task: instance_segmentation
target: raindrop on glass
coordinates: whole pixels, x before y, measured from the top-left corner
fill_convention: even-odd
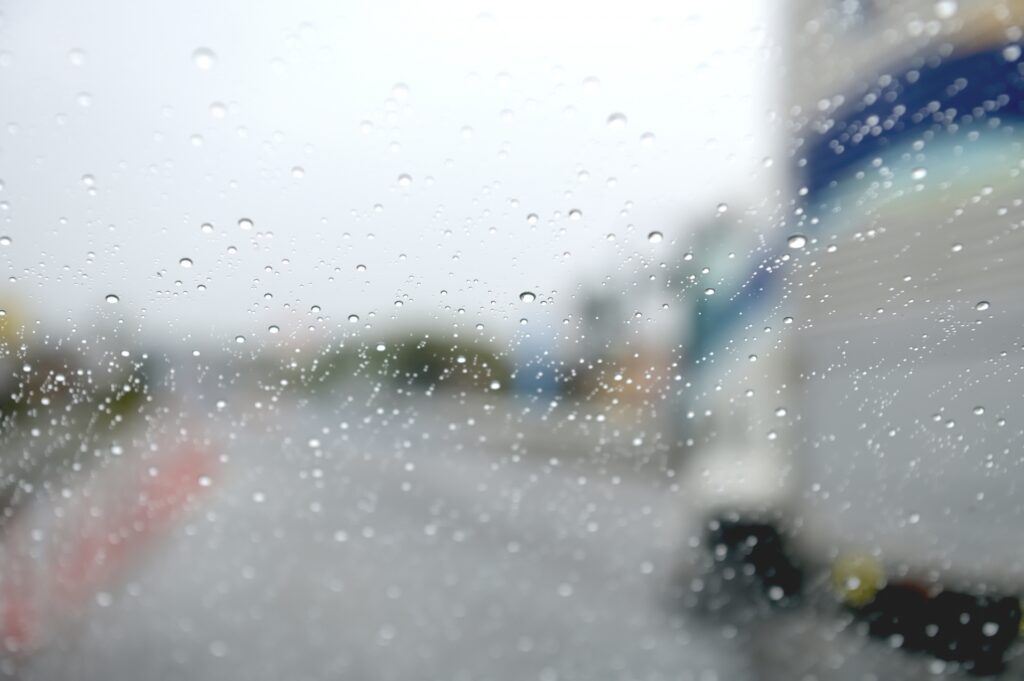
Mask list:
[[[212,69],[216,64],[217,57],[213,51],[207,48],[198,48],[192,52],[192,59],[195,66],[201,70],[207,71]]]
[[[616,112],[608,116],[607,121],[607,125],[609,129],[617,131],[624,130],[627,124],[627,119],[624,114]]]

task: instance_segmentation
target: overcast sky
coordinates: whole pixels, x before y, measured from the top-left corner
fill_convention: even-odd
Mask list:
[[[311,322],[323,333],[396,323],[485,324],[490,332],[508,334],[524,316],[538,333],[573,311],[578,282],[631,272],[642,258],[669,258],[691,219],[710,218],[719,202],[751,199],[765,181],[764,158],[772,153],[768,93],[780,83],[775,39],[762,1],[593,3],[531,0],[505,3],[445,2],[50,2],[15,0],[4,5],[0,36],[0,150],[2,262],[1,304],[60,332],[92,319],[123,317],[151,338],[265,339],[270,325],[280,326],[280,338],[302,338]],[[652,229],[666,234],[660,245],[647,242]],[[523,290],[539,295],[532,304],[519,301]],[[625,126],[607,123],[614,113],[625,114]]]

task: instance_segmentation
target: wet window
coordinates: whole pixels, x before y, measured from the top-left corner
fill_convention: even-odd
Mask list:
[[[499,2],[45,3],[14,0],[0,7],[0,675],[3,679],[538,679],[844,679],[969,678],[1018,675],[1024,564],[1016,530],[1022,520],[1024,359],[1024,183],[1024,6],[1012,1],[811,0],[668,3]]]

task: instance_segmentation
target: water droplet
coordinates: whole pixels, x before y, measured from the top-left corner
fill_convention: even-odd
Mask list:
[[[202,233],[207,234],[211,234],[214,230],[214,226],[210,223],[204,223],[200,226]]]
[[[715,293],[715,289],[710,287],[709,287],[705,289],[704,294],[708,296],[714,295]]]
[[[243,230],[250,230],[253,228],[254,224],[252,220],[248,218],[244,218],[239,219],[237,223],[239,228]]]
[[[209,112],[212,118],[217,119],[224,119],[227,114],[227,108],[222,102],[214,102],[209,105]]]
[[[93,175],[89,174],[86,174],[81,177],[82,184],[87,187],[91,187],[95,186],[95,179]]]
[[[578,220],[582,218],[582,210],[577,209],[570,210],[568,215],[571,220]]]
[[[958,10],[958,2],[955,0],[938,0],[934,5],[935,14],[940,18],[946,19],[955,16]]]
[[[784,407],[778,407],[775,411],[775,415],[778,417],[783,417],[787,415],[787,409]]]
[[[109,304],[115,304],[119,302],[119,297],[114,294],[109,294],[105,296],[105,301]]]
[[[357,323],[360,319],[358,315],[354,314],[350,314],[347,318],[348,322],[353,323]]]
[[[624,114],[616,112],[608,116],[607,121],[607,127],[612,130],[618,131],[626,129],[627,124],[627,119]]]
[[[1002,54],[1005,59],[1010,62],[1017,61],[1021,56],[1022,51],[1020,45],[1009,45],[1003,49]]]
[[[523,291],[525,292],[520,293],[519,298],[521,301],[529,303],[536,300],[536,296],[533,292],[527,291]]]
[[[4,235],[6,236],[0,236],[0,246],[7,246],[11,245],[12,241],[11,237]]]
[[[367,268],[364,264],[358,264],[355,269],[359,272],[365,272]]]
[[[526,219],[528,224],[532,226],[538,224],[539,218],[537,214],[532,213],[528,215]]]
[[[911,175],[912,179],[916,181],[923,180],[927,175],[927,169],[922,167],[918,167],[913,169]]]
[[[663,239],[663,234],[659,231],[651,231],[647,237],[649,242],[654,243],[661,243]]]
[[[955,253],[963,250],[963,244],[959,243],[956,243],[951,246],[951,251]]]
[[[386,349],[386,345],[383,343],[378,343],[376,346],[376,350],[379,352],[384,352]]]
[[[986,412],[984,407],[979,405],[980,406],[975,406],[972,411],[976,415],[982,415]]]
[[[186,257],[179,260],[179,265],[183,268],[191,268],[193,265],[193,261],[189,258]]]
[[[718,214],[723,214],[728,211],[729,207],[727,203],[722,202],[716,206],[716,210]]]
[[[411,175],[407,174],[400,174],[397,179],[399,186],[404,187],[409,187],[412,183],[412,179]]]
[[[246,342],[246,338],[242,335],[237,335],[234,340],[236,344],[243,344]]]
[[[980,301],[975,305],[975,309],[979,311],[987,311],[990,307],[990,303],[987,301]]]
[[[291,174],[293,178],[298,179],[303,179],[305,172],[303,168],[299,166],[296,166],[291,169]]]
[[[201,70],[207,71],[212,69],[216,64],[217,58],[215,53],[208,48],[199,48],[193,51],[192,58],[194,65]]]
[[[277,325],[270,325],[268,328],[268,332],[271,334],[275,334],[279,333],[280,329]]]
[[[646,147],[650,147],[654,145],[656,139],[655,135],[651,132],[646,132],[642,134],[640,139],[642,146]]]
[[[788,247],[792,249],[801,249],[806,246],[807,240],[803,235],[796,234],[789,237],[787,241]]]

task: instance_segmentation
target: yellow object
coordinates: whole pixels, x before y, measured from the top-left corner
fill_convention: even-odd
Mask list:
[[[3,297],[0,301],[0,344],[8,344],[12,345],[20,340],[24,332],[24,323],[23,318],[15,302]]]
[[[843,602],[850,606],[859,607],[865,605],[870,602],[884,585],[885,580],[884,569],[880,561],[869,553],[857,552],[840,555],[833,564],[831,574],[831,581],[834,589]]]

